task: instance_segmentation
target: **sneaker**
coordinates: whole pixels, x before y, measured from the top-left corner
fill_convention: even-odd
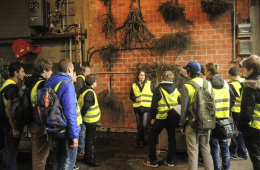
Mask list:
[[[99,166],[99,162],[98,164],[95,160],[91,159],[89,160],[84,161],[85,164],[91,167],[98,167]]]
[[[158,167],[158,165],[157,161],[150,162],[150,160],[148,159],[146,159],[143,161],[144,165],[151,167]]]
[[[79,167],[75,165],[73,166],[73,170],[79,170]]]
[[[240,157],[236,154],[230,154],[230,158],[236,160],[240,159],[238,158]]]
[[[77,155],[81,156],[85,154],[85,152],[83,151],[77,153],[79,154]]]
[[[174,165],[174,161],[173,160],[169,161],[168,162],[167,158],[163,158],[163,162],[169,166],[169,167],[173,167]]]
[[[204,165],[204,162],[202,158],[199,158],[198,161],[199,166],[200,165]]]

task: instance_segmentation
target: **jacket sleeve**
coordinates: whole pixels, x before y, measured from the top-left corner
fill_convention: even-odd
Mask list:
[[[80,77],[77,77],[77,81],[74,83],[75,85],[76,94],[78,95],[81,93],[79,92],[81,88],[82,88],[84,84],[84,80]]]
[[[130,99],[134,102],[136,102],[136,98],[133,91],[133,88],[131,86],[130,95]]]
[[[152,82],[151,85],[151,90],[153,94],[156,87]]]
[[[84,116],[86,114],[90,107],[94,105],[95,104],[94,93],[92,91],[88,91],[85,95],[84,98],[84,102],[83,106],[81,110],[81,115]]]
[[[181,128],[184,128],[185,127],[186,119],[188,115],[188,111],[190,100],[189,92],[187,88],[185,87],[187,86],[183,86],[181,90],[181,117],[180,124]]]
[[[79,134],[79,128],[77,125],[76,105],[75,90],[74,85],[70,82],[66,83],[65,83],[61,89],[60,94],[60,98],[61,104],[63,108],[64,113],[68,123],[67,130],[69,136],[72,140],[77,138]]]
[[[151,110],[151,115],[152,119],[155,119],[156,117],[158,106],[158,101],[161,100],[162,96],[159,90],[159,86],[156,88],[155,88],[152,99]]]
[[[233,88],[229,88],[230,96],[230,109],[234,106],[236,99],[236,97],[232,89]]]
[[[246,86],[243,90],[241,105],[241,110],[238,122],[238,127],[239,131],[243,132],[249,125],[248,124],[253,118],[254,109],[255,105],[255,102],[257,95],[255,90],[251,88],[247,87]]]

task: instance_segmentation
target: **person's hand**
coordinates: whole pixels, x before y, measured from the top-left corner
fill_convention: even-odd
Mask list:
[[[136,102],[140,102],[142,101],[138,98],[136,98]]]
[[[184,134],[185,134],[185,129],[183,128],[181,128],[181,133]]]
[[[18,129],[13,129],[12,131],[14,139],[15,138],[19,138],[20,137],[20,133]]]
[[[156,119],[152,119],[151,122],[151,124],[154,124],[155,120]]]
[[[78,147],[78,139],[76,138],[77,139],[73,139],[73,145],[69,146],[72,148],[74,148]]]

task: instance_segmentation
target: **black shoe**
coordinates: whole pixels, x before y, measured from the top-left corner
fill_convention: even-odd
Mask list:
[[[163,158],[163,162],[169,166],[169,167],[173,167],[174,165],[174,161],[173,160],[169,161],[168,162],[167,158]]]
[[[140,141],[139,144],[139,148],[143,148],[145,144],[145,141]]]
[[[157,161],[150,162],[150,160],[148,159],[146,159],[143,161],[144,165],[151,167],[158,167],[158,165]]]
[[[99,166],[99,162],[98,164],[95,160],[92,159],[84,161],[86,165],[90,166],[91,167],[98,167]]]

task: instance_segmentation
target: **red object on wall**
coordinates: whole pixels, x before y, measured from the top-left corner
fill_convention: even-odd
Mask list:
[[[37,45],[32,45],[30,44],[26,41],[22,39],[18,39],[13,42],[12,48],[15,53],[16,57],[19,58],[24,56],[25,57],[33,53],[34,54],[40,54],[41,52],[41,47]]]

